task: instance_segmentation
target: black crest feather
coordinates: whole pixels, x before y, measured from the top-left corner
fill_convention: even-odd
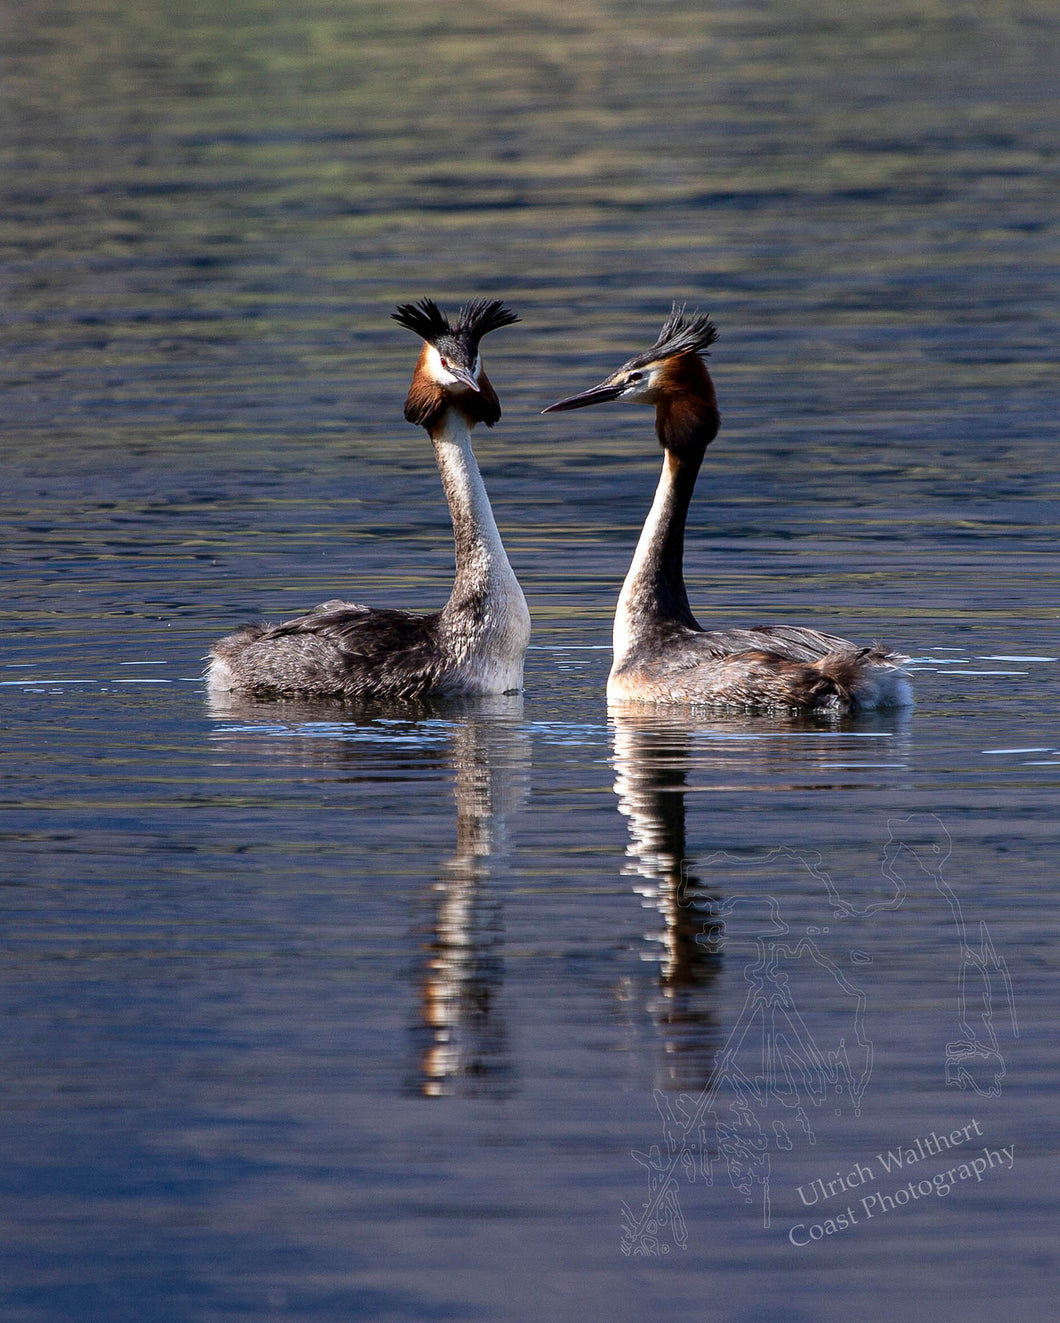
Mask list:
[[[457,334],[464,334],[476,341],[489,332],[519,322],[519,317],[498,300],[477,299],[469,301],[461,307],[457,328]]]
[[[391,314],[392,318],[431,344],[439,337],[452,334],[452,328],[447,317],[431,298],[423,298],[417,303],[400,304],[395,312]]]
[[[461,307],[455,327],[432,299],[423,297],[418,303],[401,304],[392,315],[394,319],[432,345],[445,336],[457,338],[472,347],[476,346],[481,337],[489,332],[519,321],[519,317],[498,300],[476,299],[467,302]]]
[[[674,303],[654,345],[647,351],[630,361],[630,365],[641,365],[689,353],[705,354],[718,338],[718,331],[707,315],[696,312],[688,313],[684,307]]]

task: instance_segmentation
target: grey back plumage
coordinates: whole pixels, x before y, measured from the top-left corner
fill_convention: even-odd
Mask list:
[[[436,689],[444,671],[444,656],[438,646],[439,613],[420,615],[398,610],[371,608],[334,599],[301,616],[277,625],[248,625],[216,644],[215,652],[220,660],[238,664],[242,690],[264,697],[288,693],[308,697],[326,695],[355,699],[364,697],[401,699],[422,697]]]
[[[658,620],[643,626],[636,644],[627,657],[621,670],[630,689],[629,696],[727,709],[812,712],[833,715],[868,706],[906,705],[908,688],[902,666],[906,658],[878,646],[861,647],[835,635],[803,627],[767,626],[709,631],[674,621]]]

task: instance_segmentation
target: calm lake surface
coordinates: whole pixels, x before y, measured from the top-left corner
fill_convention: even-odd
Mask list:
[[[1060,490],[1057,479],[1057,6],[1044,0],[722,3],[514,0],[477,5],[258,0],[28,0],[0,5],[0,282],[3,292],[0,1009],[0,1317],[12,1323],[183,1320],[815,1320],[1055,1318],[1058,1273],[1057,936],[1060,913]],[[524,696],[458,706],[360,711],[281,704],[210,705],[199,677],[209,643],[246,618],[282,619],[329,597],[434,610],[451,584],[452,533],[428,441],[400,415],[418,342],[388,319],[396,302],[503,297],[524,319],[484,345],[505,417],[476,450],[535,623]],[[724,419],[700,481],[687,542],[689,593],[705,625],[798,622],[889,644],[912,656],[917,709],[834,724],[606,709],[611,611],[658,473],[649,412],[621,407],[541,418],[538,412],[650,344],[673,299],[711,311],[722,335],[711,359]]]

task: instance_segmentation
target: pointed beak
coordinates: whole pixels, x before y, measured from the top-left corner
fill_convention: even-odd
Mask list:
[[[451,364],[445,369],[460,382],[476,393],[481,393],[481,388],[478,381],[470,370],[458,367]]]
[[[559,401],[542,410],[544,414],[576,409],[615,400],[621,395],[624,388],[621,384],[617,385],[604,382],[590,389]]]

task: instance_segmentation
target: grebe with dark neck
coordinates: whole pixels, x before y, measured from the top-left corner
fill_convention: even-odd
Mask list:
[[[524,657],[530,633],[530,619],[524,596],[507,557],[471,445],[471,430],[477,422],[492,427],[502,415],[497,396],[482,367],[478,343],[484,334],[519,320],[498,301],[476,300],[464,304],[454,326],[431,299],[400,306],[392,317],[424,341],[405,404],[405,419],[425,427],[432,441],[454,528],[456,568],[452,593],[441,611],[423,615],[333,600],[280,625],[246,625],[213,646],[208,673],[210,690],[263,697],[331,697],[351,699],[402,699],[459,695],[489,695],[518,691],[522,687]]]
[[[675,305],[652,348],[630,359],[596,387],[558,402],[543,412],[566,411],[618,399],[655,406],[657,435],[664,452],[662,474],[618,601],[613,632],[613,663],[606,688],[609,699],[785,711],[842,712],[912,704],[911,689],[901,666],[905,659],[880,647],[862,647],[830,634],[802,627],[774,626],[705,631],[691,613],[683,576],[684,533],[688,509],[706,448],[718,433],[720,419],[714,387],[702,356],[717,338],[716,329],[706,316],[686,313]]]

